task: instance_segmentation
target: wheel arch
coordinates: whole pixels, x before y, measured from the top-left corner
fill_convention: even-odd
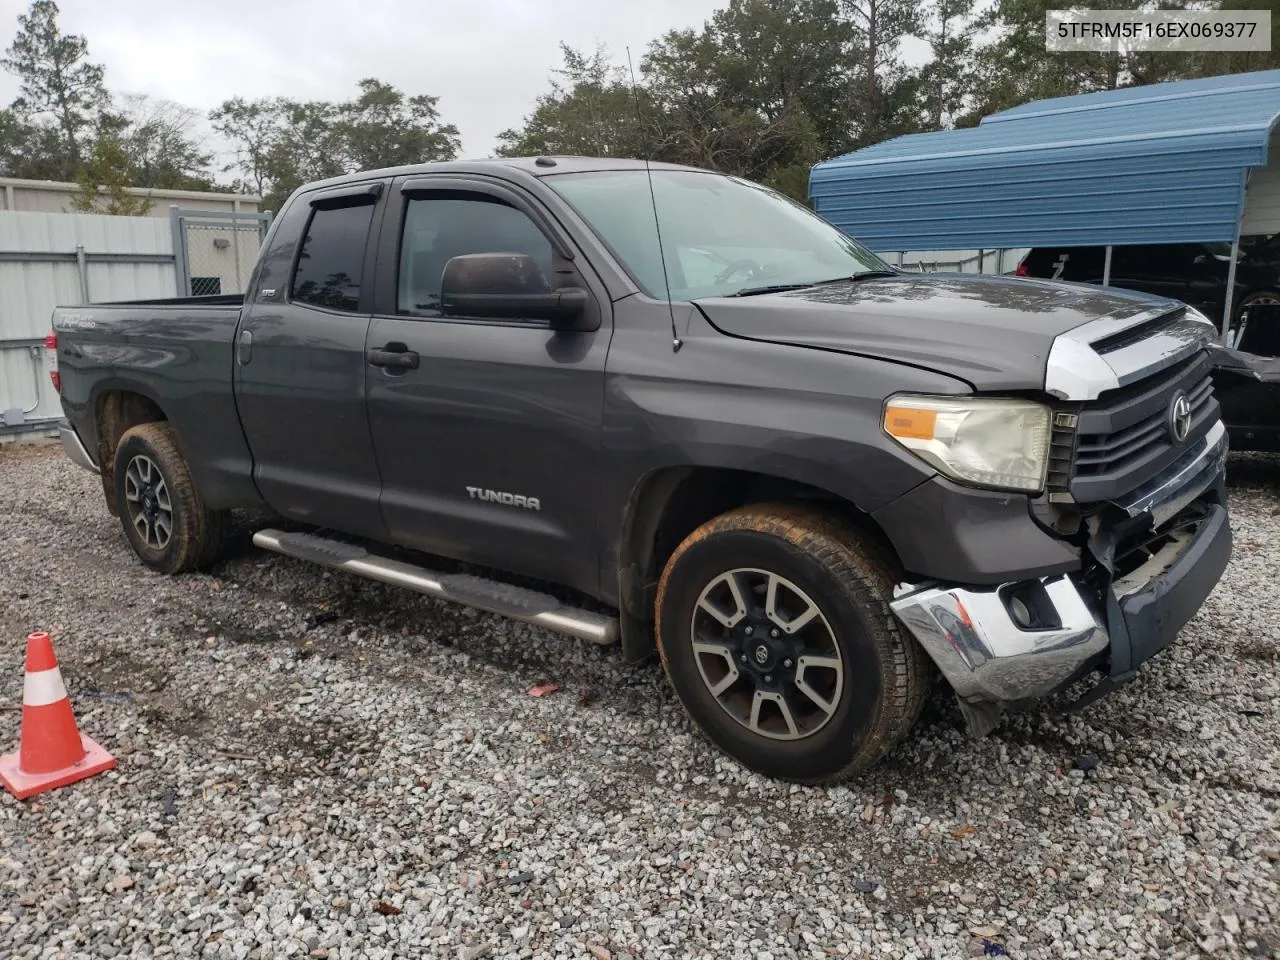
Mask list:
[[[656,650],[653,638],[653,606],[659,579],[666,563],[682,541],[703,523],[734,508],[763,502],[809,502],[817,510],[836,515],[896,558],[890,539],[871,516],[848,499],[822,487],[778,475],[743,469],[699,466],[668,466],[649,472],[635,485],[627,504],[618,545],[618,598],[624,659],[643,660]]]
[[[168,421],[169,417],[161,405],[150,392],[134,385],[121,385],[111,384],[97,392],[93,400],[94,418],[97,435],[97,456],[104,493],[109,511],[114,515],[118,515],[114,481],[115,453],[124,434],[133,427],[143,423]]]

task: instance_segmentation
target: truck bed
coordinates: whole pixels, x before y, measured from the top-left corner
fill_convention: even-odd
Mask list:
[[[98,429],[111,430],[110,403],[151,403],[164,410],[175,430],[194,478],[214,508],[241,499],[246,487],[252,491],[251,456],[240,425],[233,394],[235,336],[244,296],[234,295],[129,302],[58,308],[53,314],[64,411],[88,453],[100,463]],[[130,397],[121,397],[126,384]]]
[[[128,301],[117,301],[91,304],[91,310],[106,309],[162,307],[242,307],[245,299],[244,294],[220,294],[214,295],[151,299]]]

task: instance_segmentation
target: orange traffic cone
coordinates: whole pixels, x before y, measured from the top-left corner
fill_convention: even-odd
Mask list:
[[[16,798],[21,799],[83,779],[115,766],[115,758],[88,737],[79,733],[48,634],[38,631],[28,636],[20,743],[18,752],[0,757],[0,781]]]

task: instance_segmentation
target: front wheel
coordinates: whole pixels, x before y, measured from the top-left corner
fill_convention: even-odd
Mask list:
[[[194,483],[170,425],[165,422],[151,422],[132,427],[121,438],[114,457],[114,474],[116,501],[125,535],[134,551],[144,564],[158,572],[174,574],[209,566],[217,559],[223,543],[227,517],[225,513],[208,509]]]
[[[888,566],[861,538],[859,533],[838,520],[795,505],[774,504],[744,507],[715,518],[693,532],[673,553],[660,580],[657,601],[658,646],[672,685],[689,715],[713,742],[744,765],[768,776],[808,783],[834,782],[856,776],[867,770],[904,737],[924,704],[929,676],[926,656],[915,641],[902,633],[888,605],[894,580]]]

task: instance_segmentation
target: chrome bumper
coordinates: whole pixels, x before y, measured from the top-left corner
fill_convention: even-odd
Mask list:
[[[99,468],[84,446],[73,427],[65,421],[59,424],[59,432],[63,448],[66,455],[72,462],[79,466],[96,473],[99,472]]]
[[[1007,587],[980,589],[933,583],[899,585],[890,607],[926,650],[962,700],[991,702],[1014,701],[1047,695],[1058,690],[1106,653],[1112,642],[1103,618],[1104,600],[1069,575],[1039,580],[1056,616],[1057,627],[1024,629],[1016,624],[1002,595]],[[1200,444],[1116,507],[1131,516],[1149,513],[1158,529],[1207,492],[1222,477],[1227,451],[1226,431],[1219,422]],[[1195,576],[1194,537],[1177,536],[1138,570],[1110,586],[1122,608],[1127,598],[1146,591],[1163,593],[1176,568],[1182,567],[1178,577]],[[1201,568],[1195,606],[1218,578],[1230,545],[1228,529],[1224,543]],[[1160,637],[1146,644],[1132,666],[1162,647],[1193,611],[1182,610]],[[1142,638],[1127,637],[1129,645]],[[1126,645],[1122,659],[1131,657]]]
[[[1087,605],[1082,594],[1070,577],[1042,580],[1044,590],[1056,610],[1060,628],[1025,630],[1015,624],[998,589],[980,591],[953,586],[899,587],[891,607],[933,659],[956,692],[963,700],[1012,701],[1043,696],[1054,692],[1109,647],[1108,631]]]

